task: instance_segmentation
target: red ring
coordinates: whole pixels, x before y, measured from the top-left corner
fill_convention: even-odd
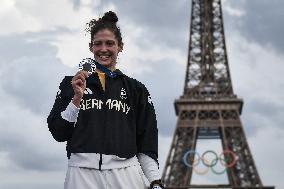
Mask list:
[[[220,161],[222,165],[228,168],[232,167],[236,164],[237,158],[236,154],[232,151],[228,149],[224,150],[222,150],[224,151],[220,153],[219,158],[220,156]],[[231,154],[233,158],[233,161],[229,164],[228,165],[225,159],[225,163],[222,163],[221,155],[224,154],[225,157],[225,153]]]

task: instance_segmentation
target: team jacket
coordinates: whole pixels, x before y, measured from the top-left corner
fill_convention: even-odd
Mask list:
[[[120,71],[116,70],[117,77],[113,78],[106,76],[105,85],[105,92],[102,88],[97,74],[93,73],[87,80],[86,90],[81,101],[77,122],[69,122],[61,117],[61,112],[64,111],[72,99],[74,92],[71,84],[72,76],[66,76],[60,84],[56,99],[47,121],[50,132],[56,141],[61,142],[67,141],[66,151],[69,159],[71,153],[96,153],[110,155],[116,155],[122,158],[130,158],[139,153],[143,153],[151,157],[158,163],[158,132],[155,111],[148,91],[144,85],[138,81],[127,76]]]

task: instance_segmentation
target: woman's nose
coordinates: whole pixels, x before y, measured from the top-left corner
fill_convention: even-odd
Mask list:
[[[102,44],[101,49],[100,50],[104,52],[108,51],[107,50],[107,48],[106,44]]]

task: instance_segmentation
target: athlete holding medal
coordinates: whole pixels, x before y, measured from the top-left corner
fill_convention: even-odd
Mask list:
[[[118,18],[114,12],[108,11],[103,17],[96,20],[91,20],[87,29],[91,34],[91,41],[89,45],[89,49],[93,54],[95,61],[91,59],[84,60],[80,65],[80,70],[74,77],[70,76],[66,76],[61,83],[59,89],[54,105],[47,120],[49,129],[55,140],[62,142],[67,141],[68,168],[64,185],[64,189],[145,189],[146,187],[143,178],[143,171],[150,184],[150,189],[156,189],[163,188],[160,178],[158,159],[158,132],[155,111],[148,91],[144,85],[138,81],[127,76],[116,68],[117,56],[123,49],[123,43],[119,27],[116,25]]]

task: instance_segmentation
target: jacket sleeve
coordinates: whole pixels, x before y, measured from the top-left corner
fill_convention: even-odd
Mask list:
[[[55,102],[51,111],[47,119],[48,127],[54,139],[59,142],[63,142],[68,140],[71,138],[73,131],[75,122],[69,122],[66,120],[62,118],[61,114],[66,108],[72,99],[72,94],[70,94],[70,89],[71,85],[70,83],[71,79],[68,83],[68,79],[66,76],[60,84],[59,89],[59,90],[56,96]]]
[[[154,107],[149,93],[145,86],[143,84],[142,88],[138,89],[139,92],[138,97],[138,101],[136,104],[136,119],[137,133],[137,137],[136,135],[138,153],[143,153],[147,155],[156,161],[159,166],[158,159],[158,133],[156,116]]]

